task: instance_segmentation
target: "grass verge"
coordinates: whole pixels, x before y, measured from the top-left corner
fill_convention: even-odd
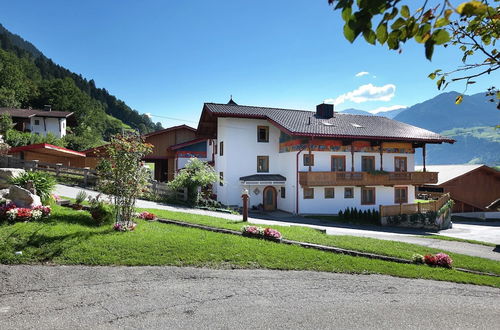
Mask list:
[[[36,263],[100,265],[162,265],[207,267],[227,269],[236,268],[261,268],[287,270],[302,270],[370,274],[383,274],[402,277],[439,280],[500,287],[500,278],[465,273],[453,270],[415,265],[409,265],[336,254],[239,236],[215,233],[201,230],[153,222],[138,221],[138,226],[135,232],[124,233],[113,231],[111,225],[95,226],[88,212],[55,206],[51,218],[43,222],[0,224],[0,262],[5,264]],[[23,251],[22,255],[16,255],[15,251]]]
[[[438,239],[439,240],[452,241],[468,243],[472,244],[481,245],[492,247],[496,247],[497,245],[493,243],[486,242],[474,240],[464,239],[447,236],[441,235],[423,235],[422,238]]]
[[[295,226],[274,226],[269,227],[279,230],[285,238],[300,241],[325,245],[366,252],[407,259],[411,259],[414,254],[424,254],[443,252],[449,254],[454,261],[454,266],[479,271],[500,274],[500,262],[484,258],[474,257],[446,251],[434,249],[419,245],[400,242],[361,237],[342,235],[327,235],[321,231],[307,227]],[[177,220],[223,228],[236,230],[240,230],[245,223],[207,216],[153,209],[147,209],[162,218]]]

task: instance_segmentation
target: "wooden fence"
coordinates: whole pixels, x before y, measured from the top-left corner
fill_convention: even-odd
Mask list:
[[[0,167],[7,168],[22,168],[22,169],[35,171],[39,170],[54,173],[58,177],[62,175],[69,175],[79,177],[81,178],[83,183],[84,187],[87,187],[89,183],[95,182],[97,179],[97,175],[96,171],[91,169],[88,167],[81,168],[66,166],[62,164],[45,163],[37,160],[24,160],[7,155],[8,156],[2,155],[0,158]]]
[[[448,193],[443,195],[437,200],[426,203],[403,204],[395,205],[389,205],[385,206],[381,204],[379,208],[380,213],[380,217],[384,217],[405,214],[411,214],[424,213],[430,211],[436,212],[447,203],[450,199],[450,195]]]
[[[87,167],[81,168],[66,166],[62,164],[55,164],[40,162],[37,160],[24,160],[13,157],[9,155],[8,156],[2,155],[0,158],[0,167],[5,168],[21,168],[27,170],[37,171],[37,170],[55,173],[56,177],[63,175],[69,175],[78,177],[82,179],[83,185],[85,187],[92,183],[97,182],[97,172]],[[155,196],[175,196],[178,200],[187,201],[187,188],[182,188],[176,191],[169,189],[168,184],[152,180],[147,187]]]

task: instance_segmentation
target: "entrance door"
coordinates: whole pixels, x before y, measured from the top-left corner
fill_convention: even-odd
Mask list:
[[[263,200],[264,210],[267,211],[275,211],[276,209],[277,192],[275,188],[271,186],[269,186],[264,189],[263,194]]]

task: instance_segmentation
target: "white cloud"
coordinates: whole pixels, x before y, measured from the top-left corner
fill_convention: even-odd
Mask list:
[[[370,113],[375,114],[382,112],[385,112],[394,110],[407,108],[409,106],[401,105],[394,105],[390,106],[384,106],[371,110],[369,110]]]
[[[369,74],[369,72],[363,71],[361,72],[357,72],[359,73],[355,74],[355,77],[361,77]]]
[[[347,101],[351,101],[355,103],[361,103],[369,101],[390,101],[395,95],[396,86],[393,84],[388,84],[379,87],[374,85],[370,83],[370,84],[363,85],[352,91],[341,95],[334,99],[328,99],[323,102],[328,103],[332,103],[336,105],[339,105]]]

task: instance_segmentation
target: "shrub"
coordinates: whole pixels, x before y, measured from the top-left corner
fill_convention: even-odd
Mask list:
[[[112,206],[106,203],[100,199],[101,195],[100,194],[93,198],[89,197],[90,206],[89,211],[93,219],[98,226],[105,223],[109,223],[113,222],[114,218],[114,211]]]
[[[145,211],[138,214],[137,215],[138,218],[150,221],[156,220],[157,218],[157,216],[155,214]]]
[[[453,260],[447,254],[443,253],[439,253],[435,255],[429,254],[424,256],[424,262],[428,265],[433,266],[437,266],[441,267],[450,268],[452,267]]]
[[[423,264],[424,262],[424,256],[420,254],[413,254],[412,259],[413,262],[417,264]]]
[[[54,190],[56,183],[55,179],[47,173],[38,171],[29,171],[23,173],[16,177],[10,179],[10,183],[24,188],[28,188],[28,183],[31,181],[35,190],[35,192],[41,199],[44,204],[50,200],[52,191]]]
[[[254,236],[259,237],[268,238],[276,240],[281,240],[282,236],[282,234],[277,230],[270,228],[264,228],[256,226],[248,225],[243,227],[242,226],[242,231],[243,235],[250,236]]]
[[[75,200],[75,204],[80,205],[87,199],[88,195],[85,191],[81,190],[77,193]]]

